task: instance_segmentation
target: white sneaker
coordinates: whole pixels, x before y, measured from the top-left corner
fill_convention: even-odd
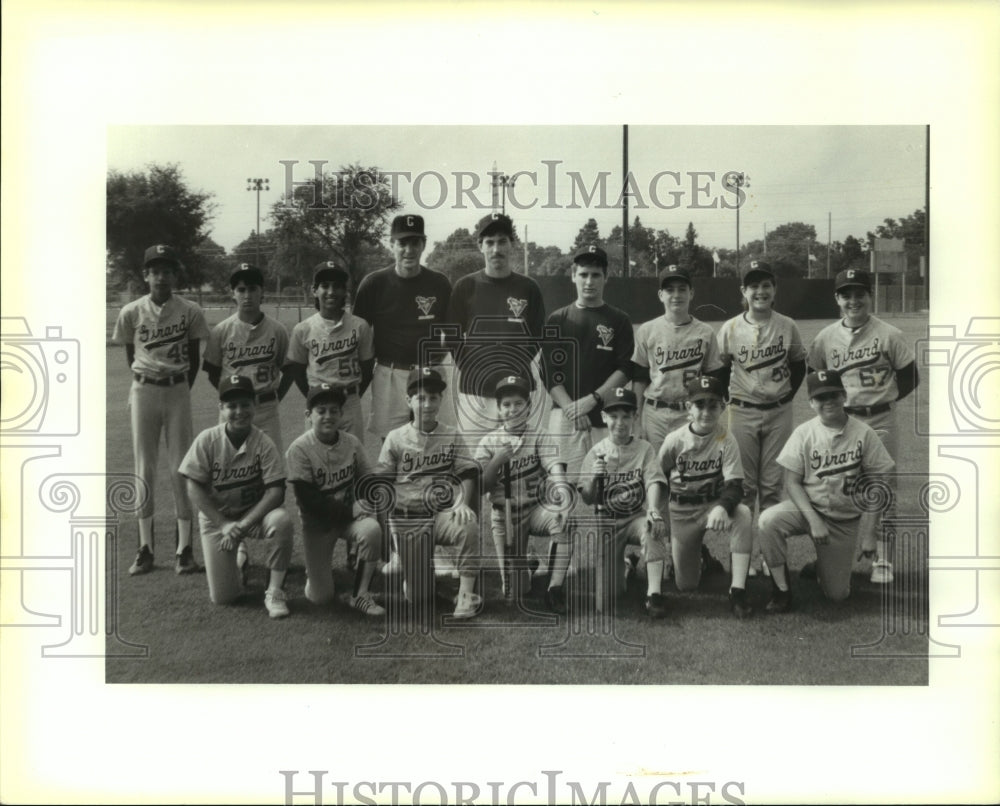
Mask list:
[[[893,582],[894,578],[892,568],[892,564],[884,560],[876,560],[872,565],[871,582],[875,584],[888,584]]]
[[[287,605],[287,597],[284,591],[280,589],[273,589],[269,588],[265,593],[265,606],[271,619],[278,619],[286,617],[291,614]]]
[[[341,599],[347,605],[369,616],[383,616],[386,612],[385,608],[376,603],[370,593],[365,593],[355,597],[349,594],[345,594]]]
[[[482,597],[474,593],[460,592],[453,616],[457,618],[465,619],[474,617],[479,613],[483,602]]]

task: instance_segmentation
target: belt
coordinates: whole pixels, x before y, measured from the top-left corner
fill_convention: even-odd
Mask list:
[[[381,366],[394,370],[404,370],[411,371],[419,366],[414,363],[408,363],[388,361],[384,361],[380,359],[376,359],[376,363]]]
[[[645,404],[654,407],[654,409],[668,408],[677,411],[683,411],[685,408],[684,403],[680,402],[666,402],[648,398],[645,398]]]
[[[681,504],[702,504],[710,501],[715,500],[716,496],[702,495],[687,495],[671,493],[669,495],[669,501]]]
[[[777,408],[786,404],[793,399],[795,393],[790,393],[777,401],[773,401],[768,403],[755,403],[734,398],[730,398],[730,403],[738,407],[749,408],[761,410],[769,410]]]
[[[272,391],[258,394],[256,398],[257,403],[265,403],[278,400],[277,392]]]
[[[169,387],[187,381],[187,376],[183,373],[160,379],[156,379],[145,376],[139,373],[133,373],[134,380],[141,384]]]
[[[389,517],[392,519],[415,519],[426,520],[434,517],[435,513],[430,512],[427,508],[422,506],[412,507],[401,506],[397,505],[393,510]]]
[[[844,410],[849,414],[858,415],[865,417],[871,417],[891,410],[892,406],[890,403],[883,403],[872,406],[846,406]]]

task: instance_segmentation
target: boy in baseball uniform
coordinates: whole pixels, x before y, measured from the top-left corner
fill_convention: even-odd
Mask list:
[[[148,494],[138,514],[139,550],[129,570],[130,575],[146,574],[153,569],[155,476],[161,432],[166,442],[177,521],[176,573],[185,574],[199,571],[192,550],[192,510],[184,480],[177,470],[193,439],[190,390],[197,375],[200,342],[210,336],[202,311],[197,304],[175,295],[181,263],[174,248],[163,243],[147,248],[144,257],[144,275],[150,293],[122,307],[111,338],[125,347],[126,359],[133,378],[129,399],[135,473],[145,483]]]
[[[304,594],[313,604],[324,604],[333,600],[335,592],[331,570],[331,562],[337,538],[342,537],[358,548],[353,590],[340,598],[345,604],[369,616],[383,616],[386,611],[370,594],[370,582],[380,564],[382,536],[378,521],[371,517],[355,517],[356,484],[371,471],[371,466],[360,440],[349,432],[340,429],[347,395],[343,387],[322,384],[311,388],[306,397],[311,430],[295,439],[288,449],[286,457],[289,474],[301,515],[307,581]]]
[[[201,432],[195,439],[180,465],[180,472],[186,479],[191,499],[199,511],[199,524],[210,597],[213,603],[222,605],[234,602],[243,590],[236,556],[238,545],[249,538],[263,539],[268,550],[269,583],[265,593],[265,607],[272,620],[289,616],[286,596],[282,587],[291,557],[293,544],[293,524],[283,505],[285,493],[285,468],[280,455],[269,437],[253,425],[256,400],[253,382],[245,376],[227,376],[219,384],[219,399],[225,422]]]
[[[621,558],[627,545],[640,545],[647,564],[647,586],[646,609],[652,618],[662,618],[666,612],[666,603],[661,590],[664,564],[667,557],[666,530],[661,512],[666,480],[657,458],[657,453],[649,443],[633,435],[637,406],[637,396],[630,390],[619,387],[609,391],[600,414],[608,431],[608,436],[598,442],[584,457],[581,473],[582,483],[578,485],[583,499],[588,504],[598,504],[614,519],[614,545],[611,557]],[[603,497],[598,500],[598,478],[602,479]]]
[[[723,423],[725,387],[716,377],[700,376],[689,381],[686,386],[689,423],[667,434],[657,457],[668,482],[670,533],[675,580],[679,591],[692,590],[698,586],[702,572],[701,549],[706,531],[710,530],[729,535],[731,567],[729,598],[731,611],[740,619],[750,616],[753,610],[746,598],[746,586],[752,543],[752,518],[749,508],[741,503],[743,495],[743,475],[738,444]]]
[[[478,484],[478,466],[470,460],[455,429],[437,421],[446,384],[438,369],[424,367],[410,371],[406,387],[406,399],[411,415],[410,423],[390,431],[383,444],[376,468],[376,475],[392,479],[395,487],[394,507],[388,518],[389,528],[407,561],[403,563],[404,582],[426,572],[432,562],[435,544],[454,548],[459,578],[459,590],[453,615],[457,618],[471,618],[481,610],[482,598],[474,592],[478,573],[472,562],[478,535],[478,523],[475,512]],[[403,546],[405,541],[421,541],[422,545]]]
[[[890,472],[894,464],[888,452],[873,430],[861,420],[848,415],[845,408],[846,392],[840,374],[832,369],[810,372],[806,379],[810,406],[818,416],[796,427],[778,458],[778,463],[784,468],[787,499],[764,511],[759,522],[761,547],[770,568],[774,593],[766,608],[770,612],[786,612],[792,607],[786,556],[787,538],[792,535],[808,534],[814,542],[817,557],[816,570],[822,591],[827,598],[838,602],[849,596],[852,561],[862,514],[852,499],[853,487],[861,475],[876,475]]]
[[[566,614],[566,600],[563,585],[570,559],[570,544],[566,528],[568,497],[559,495],[554,503],[543,506],[547,484],[553,485],[556,490],[565,485],[562,463],[552,437],[529,429],[531,385],[525,377],[510,375],[499,380],[495,389],[495,398],[501,426],[482,438],[474,456],[482,469],[483,487],[489,494],[491,503],[491,528],[498,557],[501,561],[501,580],[505,599],[512,602],[513,590],[508,559],[526,558],[529,536],[549,537],[549,583],[544,602],[555,613]],[[510,507],[512,535],[507,533],[507,503]]]
[[[808,363],[811,370],[835,370],[840,374],[847,397],[845,412],[872,427],[895,462],[899,457],[899,426],[895,412],[895,403],[910,394],[919,382],[914,353],[899,329],[872,315],[871,277],[864,269],[849,269],[838,273],[835,283],[835,297],[843,318],[821,330],[809,348]],[[881,534],[881,513],[864,513],[859,531],[862,555],[873,557],[871,582],[882,584],[890,583],[893,578],[887,545]]]
[[[373,336],[369,323],[345,309],[350,287],[350,274],[332,261],[326,261],[315,267],[312,286],[317,312],[293,327],[287,357],[288,370],[303,395],[307,397],[309,388],[325,384],[341,387],[346,395],[340,428],[360,439],[364,439],[364,425],[360,400],[371,381],[374,361]]]
[[[243,262],[230,276],[230,284],[237,311],[212,328],[207,342],[202,366],[214,388],[218,388],[221,377],[236,375],[246,376],[253,382],[256,399],[254,424],[270,437],[280,454],[284,451],[277,406],[294,381],[288,372],[282,373],[288,349],[289,335],[284,325],[263,313],[261,309],[264,279],[263,274],[258,268]]]

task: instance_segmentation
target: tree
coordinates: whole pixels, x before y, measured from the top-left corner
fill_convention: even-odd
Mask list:
[[[689,222],[684,238],[679,247],[679,258],[676,264],[681,268],[687,270],[694,277],[712,277],[714,269],[714,263],[711,253],[705,248],[697,244],[697,232],[693,226],[693,222]]]
[[[575,239],[571,250],[571,254],[575,254],[579,249],[591,245],[604,246],[600,237],[598,225],[595,219],[590,218],[578,233]]]
[[[478,247],[476,238],[466,228],[459,228],[453,232],[442,242],[436,242],[426,260],[426,265],[430,268],[441,272],[447,275],[452,284],[460,278],[483,267],[483,258]]]
[[[928,251],[925,232],[926,228],[926,209],[918,209],[908,216],[902,218],[898,221],[891,218],[884,219],[883,223],[876,227],[874,232],[865,233],[868,251],[874,248],[874,238],[901,238],[905,241],[904,248],[907,258],[908,276],[917,276],[919,269],[919,257],[928,257]]]
[[[157,165],[151,163],[146,171],[121,172],[110,169],[106,181],[106,245],[109,284],[120,288],[130,281],[143,282],[143,260],[145,249],[157,243],[167,243],[177,249],[185,268],[182,285],[199,285],[202,279],[196,248],[208,234],[206,228],[216,210],[211,202],[212,194],[189,189],[177,164]]]
[[[753,242],[748,250],[748,260],[764,258],[770,263],[777,279],[796,277],[809,277],[809,251],[816,248],[816,231],[814,226],[798,222],[791,222],[779,226],[767,233],[766,255],[751,248],[763,242]],[[743,256],[741,251],[741,264],[745,267]],[[825,253],[824,255],[824,272],[825,270]],[[818,257],[816,265],[820,264]]]
[[[229,290],[229,278],[235,266],[238,261],[227,255],[225,248],[218,244],[210,237],[205,237],[195,248],[195,255],[198,261],[203,283],[209,283],[216,291],[224,292]]]

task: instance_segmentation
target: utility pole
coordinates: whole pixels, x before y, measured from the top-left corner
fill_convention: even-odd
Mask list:
[[[261,269],[260,238],[260,194],[262,190],[269,191],[269,179],[265,178],[247,178],[247,191],[256,192],[256,222],[255,237],[256,257],[257,267]]]
[[[628,219],[628,196],[627,192],[628,182],[628,126],[627,124],[623,126],[623,220],[622,228],[623,246],[623,262],[622,271],[625,278],[629,278],[629,253],[628,244],[629,240],[628,233],[629,228]]]
[[[524,230],[523,251],[525,275],[530,276],[528,257],[528,226],[524,225]]]

